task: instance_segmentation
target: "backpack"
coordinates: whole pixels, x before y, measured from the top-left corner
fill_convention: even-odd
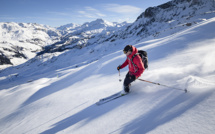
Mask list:
[[[133,56],[131,60],[134,65],[136,66],[133,62],[133,58],[137,55],[139,55],[141,58],[144,65],[144,68],[147,69],[148,67],[148,61],[147,52],[143,50],[139,50],[137,51],[139,52],[134,55]]]

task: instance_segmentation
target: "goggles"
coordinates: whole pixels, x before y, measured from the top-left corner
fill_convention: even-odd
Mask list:
[[[124,49],[123,53],[124,52],[125,55],[128,51],[125,51]]]

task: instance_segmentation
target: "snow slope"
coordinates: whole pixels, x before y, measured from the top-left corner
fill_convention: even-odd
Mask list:
[[[138,134],[142,134],[146,133],[153,134],[189,134],[193,133],[208,134],[213,134],[215,131],[215,64],[213,57],[215,56],[215,32],[214,28],[215,24],[215,18],[211,18],[173,34],[167,31],[160,36],[163,38],[153,38],[149,37],[141,40],[133,45],[140,49],[147,50],[149,57],[149,69],[144,72],[140,78],[180,88],[187,88],[189,92],[185,93],[182,91],[146,83],[136,80],[132,85],[130,94],[101,106],[96,106],[95,102],[102,98],[117,92],[121,90],[122,83],[118,82],[119,76],[116,67],[124,61],[126,56],[121,52],[125,45],[111,46],[112,49],[106,49],[104,57],[95,53],[90,53],[91,49],[84,47],[82,52],[73,50],[57,57],[43,62],[35,59],[35,62],[25,64],[16,68],[9,68],[0,73],[0,108],[0,132],[4,134],[30,133],[35,134],[40,133],[44,134],[59,133],[86,134],[86,133],[95,134],[123,134],[127,133]],[[127,67],[121,71],[121,78],[123,78],[127,72]],[[104,48],[98,47],[97,49],[103,52]]]

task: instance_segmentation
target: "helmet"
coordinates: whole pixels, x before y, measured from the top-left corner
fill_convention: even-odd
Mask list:
[[[132,53],[133,48],[132,50],[132,45],[127,45],[123,50],[123,51],[125,54],[129,51],[131,51]]]

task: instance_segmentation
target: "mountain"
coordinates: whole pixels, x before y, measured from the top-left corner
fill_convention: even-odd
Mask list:
[[[140,49],[144,49],[148,51],[149,59],[149,69],[143,73],[142,78],[150,81],[157,82],[184,89],[188,89],[188,93],[173,89],[142,82],[137,80],[132,84],[131,93],[114,101],[110,102],[101,106],[94,105],[99,99],[115,93],[121,90],[122,83],[118,81],[119,75],[115,67],[125,60],[125,55],[120,50],[119,46],[109,50],[109,54],[91,62],[87,62],[85,58],[88,55],[88,61],[93,60],[93,53],[85,55],[83,54],[78,56],[79,52],[72,50],[60,56],[58,60],[52,58],[52,63],[47,61],[46,63],[37,67],[35,62],[18,69],[11,69],[6,70],[0,74],[1,83],[0,92],[0,105],[2,109],[0,112],[0,132],[14,134],[19,133],[30,133],[35,134],[40,133],[44,134],[57,133],[64,133],[83,134],[87,132],[92,134],[109,133],[123,134],[128,133],[168,134],[201,133],[213,134],[215,130],[214,125],[215,119],[214,115],[215,103],[215,72],[214,68],[215,64],[213,57],[215,52],[214,45],[214,36],[215,32],[212,28],[215,24],[215,18],[211,18],[181,31],[176,32],[173,36],[164,36],[164,38],[146,39],[134,45]],[[120,77],[123,78],[127,72],[127,68],[121,71]],[[19,74],[15,75],[5,75],[16,72]]]
[[[58,43],[48,47],[42,52],[40,54],[46,53],[61,52],[65,50],[72,49],[80,49],[87,46],[103,44],[102,45],[116,44],[114,45],[121,44],[121,40],[124,40],[125,43],[130,44],[139,42],[143,38],[147,38],[152,37],[150,38],[160,37],[161,33],[163,33],[162,36],[175,33],[178,31],[191,26],[199,23],[205,20],[214,16],[214,2],[209,0],[174,0],[155,7],[150,7],[145,10],[140,16],[138,16],[135,22],[131,24],[123,23],[121,25],[119,24],[110,23],[100,19],[92,22],[88,22],[84,24],[79,27],[75,27],[75,30],[68,32],[63,32],[68,34],[65,34]],[[135,37],[135,40],[132,38]]]
[[[121,23],[112,23],[101,19],[97,19],[97,20],[90,22],[85,23],[82,25],[73,24],[69,24],[55,28],[43,25],[31,23],[13,23],[15,22],[5,23],[1,22],[0,25],[1,36],[0,45],[0,64],[1,70],[9,66],[13,65],[15,66],[23,63],[36,56],[44,53],[45,52],[53,53],[54,52],[61,52],[68,49],[75,48],[81,48],[87,45],[92,44],[96,42],[91,38],[97,38],[95,39],[103,38],[107,35],[129,24],[125,22]]]
[[[137,36],[143,38],[145,38],[152,35],[155,37],[159,37],[160,34],[170,30],[172,35],[173,34],[177,31],[198,23],[204,20],[205,19],[207,19],[214,16],[214,12],[213,12],[215,7],[214,2],[209,0],[173,0],[158,6],[154,7],[150,7],[145,10],[139,17],[137,17],[136,21],[129,26],[124,30],[120,32],[113,35],[112,36],[109,40],[116,40],[121,38],[125,39],[133,36]],[[208,16],[204,15],[206,14],[210,15]]]
[[[70,23],[70,24],[63,25],[59,27],[57,27],[58,30],[65,31],[70,31],[76,28],[77,27],[81,26],[77,24]]]
[[[35,57],[36,53],[41,51],[43,47],[49,44],[51,44],[59,40],[60,36],[60,34],[56,29],[52,28],[51,27],[33,23],[16,23],[12,22],[6,23],[1,22],[0,25],[0,32],[1,30],[0,39],[0,65],[5,65],[9,64],[16,65],[21,64],[34,57]]]
[[[42,51],[37,55],[45,54],[43,53],[48,53],[61,52],[70,49],[80,49],[84,47],[89,46],[96,44],[100,44],[100,41],[102,41],[111,34],[122,29],[128,25],[130,24],[125,22],[121,23],[117,23],[115,22],[113,23],[109,22],[102,19],[98,19],[96,20],[91,22],[87,22],[82,25],[75,27],[71,29],[69,25],[69,27],[65,27],[63,28],[67,29],[60,32],[64,35],[61,38],[61,40],[51,45],[44,47],[44,51]]]
[[[91,22],[87,22],[82,25],[72,24],[74,23],[64,25],[56,28],[59,30],[60,30],[65,33],[67,32],[67,33],[76,31],[77,30],[85,31],[89,31],[97,29],[106,29],[116,27],[121,27],[128,24],[127,22],[120,23],[114,22],[113,23],[102,19],[98,19],[96,20]]]
[[[82,25],[73,24],[69,24],[59,27],[55,29],[50,27],[37,24],[11,23],[1,23],[1,34],[0,49],[0,65],[2,69],[9,66],[14,65],[18,65],[25,62],[33,57],[41,55],[46,53],[51,55],[55,53],[63,53],[68,50],[75,49],[81,49],[85,47],[93,46],[90,51],[94,52],[99,50],[94,50],[103,46],[104,52],[108,46],[121,44],[121,41],[124,40],[124,44],[133,44],[138,42],[144,38],[155,38],[172,34],[176,33],[178,31],[191,26],[199,23],[209,18],[214,16],[214,2],[210,0],[174,0],[155,7],[149,7],[138,17],[134,23],[130,24],[125,22],[123,23],[114,23],[99,19],[91,22],[87,22]],[[16,42],[11,43],[12,40]]]
[[[215,55],[215,32],[214,28],[215,24],[215,9],[212,1],[189,0],[175,0],[167,4],[157,6],[152,8],[159,10],[158,14],[167,14],[159,17],[164,18],[174,18],[167,22],[160,20],[157,15],[154,22],[149,23],[152,18],[147,16],[143,16],[147,10],[139,16],[135,22],[129,25],[113,31],[99,40],[99,35],[105,34],[105,30],[102,32],[98,30],[93,34],[93,29],[78,32],[82,34],[72,35],[72,32],[61,36],[55,44],[44,45],[43,49],[49,46],[46,50],[24,63],[16,66],[12,66],[0,71],[0,132],[4,134],[15,134],[20,133],[29,134],[47,134],[62,133],[83,134],[87,133],[94,134],[108,133],[117,134],[125,134],[129,133],[136,134],[211,134],[215,133],[215,68],[214,70],[215,63],[214,59]],[[117,66],[125,61],[126,57],[122,51],[126,44],[131,44],[140,50],[147,50],[149,62],[149,67],[140,78],[153,82],[144,82],[137,80],[131,84],[131,92],[127,95],[100,106],[94,105],[98,100],[113,94],[122,90],[123,83],[118,80],[123,79],[128,72],[128,68],[120,69],[120,75],[117,70]],[[95,36],[95,38],[84,38],[88,42],[94,40],[95,44],[89,44],[80,48],[56,49],[61,47],[65,44],[67,39],[76,37],[80,41],[81,36],[87,34],[87,31]],[[181,14],[191,14],[190,19],[182,19]],[[152,84],[154,82],[174,88],[170,88],[164,86]],[[145,24],[139,25],[141,21],[149,22]],[[187,93],[181,90],[173,89],[188,89]],[[183,10],[178,9],[183,6],[187,7]],[[148,30],[140,31],[145,26]],[[173,15],[178,11],[181,15]],[[194,7],[199,10],[194,11]],[[155,31],[160,33],[153,34]],[[174,8],[170,7],[174,4]]]

